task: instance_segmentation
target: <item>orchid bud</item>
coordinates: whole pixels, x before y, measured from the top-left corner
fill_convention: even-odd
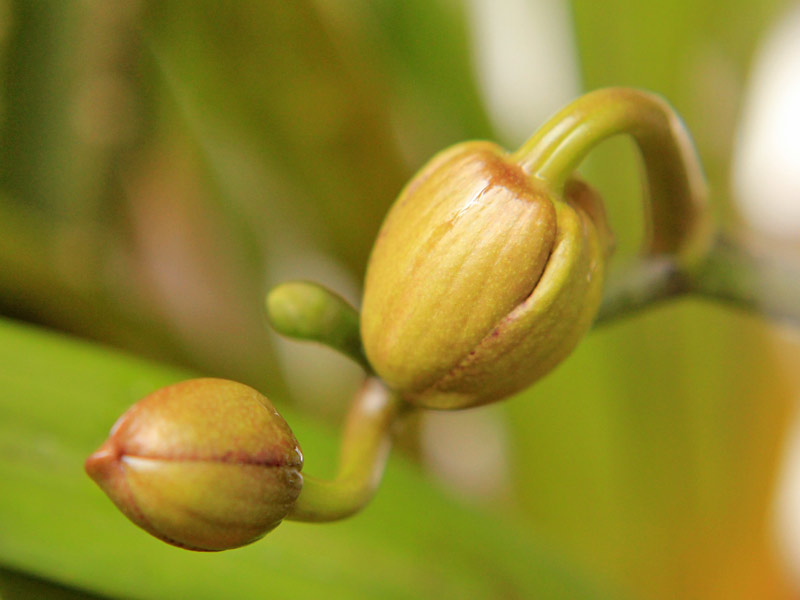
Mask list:
[[[527,174],[504,150],[488,142],[465,142],[439,154],[410,181],[390,211],[380,231],[367,267],[361,326],[366,356],[377,374],[408,401],[419,406],[438,409],[464,408],[496,401],[527,387],[566,357],[589,328],[601,301],[604,269],[611,242],[600,200],[587,185],[571,177],[561,193]]]
[[[302,488],[302,454],[292,431],[268,400],[254,389],[236,382],[218,379],[196,379],[161,388],[132,406],[115,424],[108,439],[86,462],[86,471],[129,519],[153,535],[168,543],[192,550],[215,551],[243,546],[259,539],[279,524],[292,508]]]

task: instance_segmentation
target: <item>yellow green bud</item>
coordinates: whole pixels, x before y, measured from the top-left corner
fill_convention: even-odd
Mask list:
[[[218,379],[194,379],[160,389],[132,406],[115,424],[108,440],[85,462],[87,472],[126,516],[148,532],[168,543],[192,550],[213,551],[235,548],[255,541],[277,526],[292,508],[302,486],[302,453],[290,428],[268,400],[254,389],[236,382]]]
[[[378,375],[407,400],[419,406],[444,409],[463,408],[495,401],[525,388],[561,361],[589,328],[601,301],[604,268],[611,241],[600,201],[590,188],[576,179],[569,179],[561,196],[541,180],[532,178],[499,147],[487,142],[467,142],[440,153],[410,181],[390,211],[380,231],[368,264],[361,320],[362,337],[367,358]]]

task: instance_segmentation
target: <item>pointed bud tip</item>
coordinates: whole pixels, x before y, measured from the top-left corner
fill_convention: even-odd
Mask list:
[[[106,482],[110,479],[114,470],[118,467],[121,456],[121,451],[119,447],[115,442],[114,438],[109,438],[102,446],[87,458],[84,464],[85,471],[93,481],[94,481],[102,488]]]

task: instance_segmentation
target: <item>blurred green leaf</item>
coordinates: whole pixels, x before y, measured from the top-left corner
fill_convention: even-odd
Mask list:
[[[244,549],[217,554],[191,553],[162,544],[128,522],[83,473],[82,460],[103,439],[110,425],[127,406],[153,389],[189,375],[29,327],[2,321],[0,325],[0,386],[3,390],[0,411],[0,558],[7,566],[93,593],[125,598],[304,598],[422,598],[609,598],[533,539],[519,534],[506,517],[473,510],[434,491],[414,467],[397,457],[390,462],[388,477],[373,505],[355,519],[330,525],[285,523],[265,539]],[[309,472],[330,470],[335,453],[335,435],[290,412],[286,416],[304,447]]]
[[[0,597],[4,600],[29,600],[33,598],[44,600],[101,600],[102,597],[56,584],[52,582],[37,578],[24,574],[0,568]]]

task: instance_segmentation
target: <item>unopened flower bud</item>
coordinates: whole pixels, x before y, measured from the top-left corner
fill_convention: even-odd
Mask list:
[[[236,382],[218,379],[194,379],[160,389],[131,407],[115,424],[108,439],[86,462],[86,470],[123,513],[145,530],[168,543],[193,550],[215,551],[238,547],[255,541],[277,526],[291,509],[302,487],[302,454],[290,428],[267,399],[252,388]]]
[[[463,408],[495,401],[526,387],[561,361],[589,328],[601,300],[604,268],[610,241],[601,203],[594,192],[580,181],[570,178],[561,198],[542,181],[530,177],[498,146],[485,142],[467,142],[440,153],[410,181],[390,211],[375,243],[367,270],[361,325],[365,351],[373,369],[408,401],[429,408]]]

